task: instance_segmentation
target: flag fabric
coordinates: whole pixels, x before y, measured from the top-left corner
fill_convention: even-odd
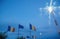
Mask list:
[[[8,26],[8,31],[12,30],[11,29],[11,26]]]
[[[30,29],[36,31],[36,27],[31,24],[30,25]]]
[[[11,27],[11,32],[14,32],[15,30],[15,28]]]
[[[56,20],[54,20],[57,27],[58,24]]]
[[[14,32],[15,30],[16,29],[10,26],[8,26],[8,31]]]
[[[32,29],[32,25],[30,23],[30,29]]]
[[[24,26],[19,24],[19,28],[23,29],[24,27]]]
[[[36,30],[35,26],[32,26],[32,30],[36,31]]]

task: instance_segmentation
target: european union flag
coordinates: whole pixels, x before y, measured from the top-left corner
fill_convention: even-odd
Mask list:
[[[19,28],[23,29],[24,27],[24,26],[19,24]]]

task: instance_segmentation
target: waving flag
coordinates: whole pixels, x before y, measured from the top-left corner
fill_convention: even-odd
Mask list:
[[[30,29],[36,31],[35,25],[34,27],[31,23],[30,25]]]
[[[23,29],[24,27],[24,26],[19,24],[19,28]]]
[[[15,30],[16,29],[10,26],[8,26],[8,31],[14,32]]]
[[[32,25],[30,23],[30,29],[32,29]]]
[[[8,31],[12,30],[11,29],[11,26],[8,26]]]

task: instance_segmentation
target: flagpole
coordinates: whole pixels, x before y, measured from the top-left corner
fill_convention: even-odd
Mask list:
[[[55,22],[55,25],[58,26],[57,20],[55,18],[54,14],[52,14]],[[57,26],[58,34],[59,32],[59,28]]]
[[[30,31],[30,39],[31,39],[31,29]]]
[[[58,21],[56,20],[54,14],[52,13],[55,23],[56,22]],[[58,26],[58,22],[57,25],[55,26]]]
[[[30,39],[31,39],[31,32],[32,26],[33,25],[29,24],[30,28]]]
[[[19,37],[19,27],[18,29],[18,39]]]

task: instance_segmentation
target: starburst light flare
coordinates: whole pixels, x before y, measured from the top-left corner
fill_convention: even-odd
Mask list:
[[[48,5],[45,7],[44,8],[40,8],[40,11],[46,10],[48,13],[49,17],[49,21],[48,21],[50,25],[51,15],[51,14],[54,15],[56,15],[54,11],[57,9],[60,9],[60,6],[55,6],[57,7],[53,6],[56,4],[57,3],[52,1],[54,0],[50,0],[50,3],[48,7]],[[47,2],[47,4],[48,4],[48,3]],[[54,5],[53,5],[53,4],[54,4]]]

